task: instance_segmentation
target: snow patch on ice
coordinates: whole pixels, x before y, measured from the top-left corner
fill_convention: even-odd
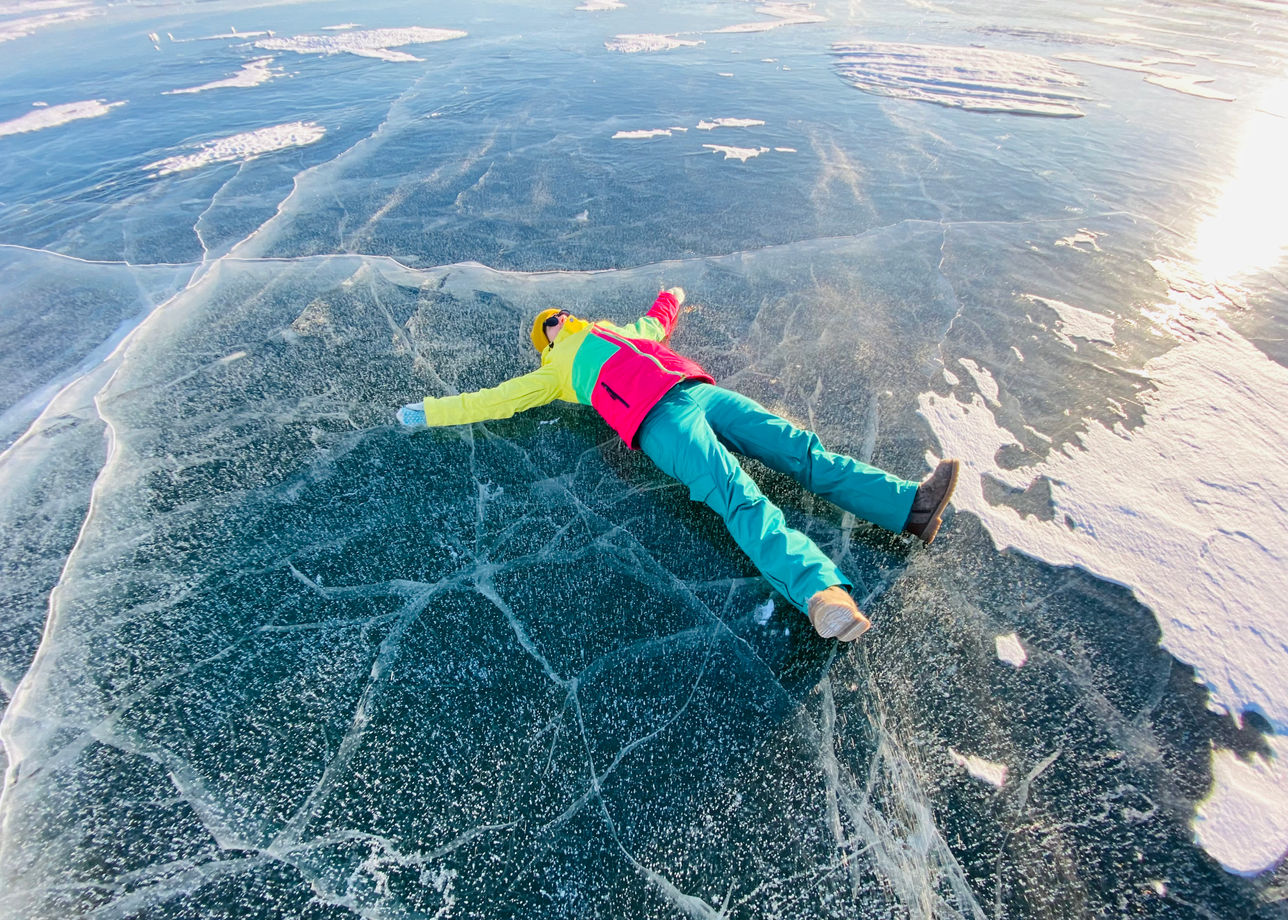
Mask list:
[[[193,154],[174,156],[150,164],[143,169],[152,170],[152,177],[158,177],[220,163],[246,161],[267,153],[314,143],[325,135],[325,129],[315,123],[294,122],[243,133],[205,143]]]
[[[747,148],[708,144],[702,146],[715,152],[724,154],[724,160],[737,159],[745,163],[747,159],[756,157],[765,152],[769,152],[770,148],[766,147]]]
[[[36,4],[20,4],[0,11],[0,13],[14,12],[19,13],[39,10],[54,10],[54,12],[43,12],[37,15],[25,16],[0,22],[0,43],[29,36],[41,29],[56,25],[80,21],[101,14],[104,10],[94,8],[87,2],[50,0],[52,2]]]
[[[1274,758],[1269,760],[1256,753],[1248,762],[1229,750],[1214,750],[1212,761],[1213,789],[1198,807],[1193,825],[1197,842],[1228,870],[1240,875],[1253,876],[1277,864],[1288,850],[1288,755],[1288,737],[1268,738]]]
[[[774,17],[774,19],[737,24],[716,29],[710,31],[714,33],[753,33],[769,31],[783,26],[827,22],[827,17],[814,12],[810,3],[770,2],[757,7],[755,12]]]
[[[74,121],[104,116],[112,109],[125,104],[125,101],[108,103],[103,100],[89,100],[50,106],[45,106],[39,103],[34,106],[36,110],[12,120],[0,122],[0,136],[4,136],[32,132],[54,127]]]
[[[627,131],[625,130],[616,132],[611,139],[646,139],[664,136],[672,136],[674,129],[646,129],[642,130]]]
[[[626,4],[618,0],[586,0],[586,2],[574,9],[581,11],[595,12],[600,11],[607,11],[625,8]]]
[[[1092,423],[1077,446],[1050,455],[1043,463],[1012,472],[995,463],[997,450],[1018,440],[1000,426],[978,393],[967,402],[926,393],[919,398],[921,415],[929,422],[946,456],[961,457],[964,467],[954,499],[957,508],[977,514],[1000,548],[1013,548],[1056,565],[1075,566],[1131,588],[1158,620],[1163,647],[1191,666],[1208,687],[1213,708],[1236,716],[1248,709],[1262,713],[1279,736],[1271,743],[1288,747],[1288,651],[1283,640],[1282,598],[1288,595],[1288,529],[1283,484],[1288,481],[1288,427],[1281,423],[1288,400],[1288,370],[1269,359],[1220,320],[1216,293],[1205,299],[1177,290],[1159,312],[1175,318],[1188,337],[1144,367],[1156,390],[1141,397],[1145,423],[1131,432]],[[1288,838],[1277,834],[1252,851],[1246,845],[1256,829],[1240,824],[1235,815],[1283,814],[1288,807],[1288,767],[1237,770],[1217,754],[1214,792],[1203,813],[1201,841],[1206,850],[1235,872],[1270,868],[1288,851]],[[1022,491],[1040,476],[1049,479],[1055,520],[1041,520],[986,501],[980,477],[984,474]]]
[[[761,126],[765,124],[764,120],[741,118],[718,118],[713,120],[703,120],[698,123],[697,129],[709,131],[719,127],[748,127]]]
[[[468,33],[458,30],[435,28],[411,27],[367,30],[326,35],[302,35],[289,38],[272,38],[256,42],[256,46],[265,50],[294,52],[301,54],[335,55],[345,53],[395,62],[412,62],[422,60],[408,53],[392,50],[397,47],[446,41],[466,37]]]
[[[1022,667],[1028,660],[1027,654],[1016,633],[995,636],[996,655],[998,659],[1017,668]]]
[[[1076,118],[1083,114],[1075,103],[1086,98],[1075,90],[1083,81],[1044,58],[1030,54],[969,47],[859,41],[834,43],[831,50],[839,59],[836,66],[843,79],[864,92],[902,99],[921,101],[978,112],[991,112]]]
[[[1029,294],[1021,294],[1021,298],[1044,306],[1056,312],[1059,316],[1056,333],[1061,340],[1070,347],[1074,347],[1073,338],[1082,338],[1088,341],[1110,345],[1115,344],[1113,319],[1083,308],[1073,306],[1060,301]]]
[[[1142,73],[1145,82],[1192,96],[1219,101],[1235,101],[1236,97],[1209,88],[1205,85],[1214,82],[1214,78],[1194,73],[1179,73],[1172,70],[1162,69],[1160,65],[1171,63],[1186,65],[1190,63],[1182,61],[1150,60],[1133,61],[1101,59],[1078,53],[1056,54],[1057,59],[1070,62],[1085,63],[1108,68]]]
[[[1000,788],[1005,784],[1007,773],[1007,766],[1003,764],[992,762],[974,755],[964,756],[949,747],[949,755],[956,764],[964,768],[972,777]]]
[[[675,35],[649,34],[620,34],[604,43],[607,50],[628,53],[660,52],[682,47],[690,47],[705,44],[700,40],[682,39]]]
[[[961,358],[957,361],[969,374],[973,380],[978,390],[988,403],[994,406],[999,405],[1000,389],[995,379],[990,371],[969,358]]]
[[[265,57],[248,62],[235,74],[228,78],[193,87],[166,91],[162,95],[189,94],[222,88],[253,87],[265,83],[281,75],[281,71],[270,69],[273,57]]]

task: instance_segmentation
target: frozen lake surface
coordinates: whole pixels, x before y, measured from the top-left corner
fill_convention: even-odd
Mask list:
[[[791,918],[1288,917],[1288,172],[1288,3],[1277,0],[1070,3],[788,2],[175,3],[15,0],[0,10],[0,727],[0,917],[774,917]],[[825,641],[755,573],[717,520],[584,408],[548,406],[501,422],[409,434],[390,423],[399,404],[491,385],[535,366],[526,327],[543,307],[629,322],[674,284],[690,295],[673,343],[728,385],[817,430],[827,444],[917,480],[943,455],[965,462],[954,510],[929,550],[877,530],[752,463],[763,488],[849,575],[875,628],[854,646]]]

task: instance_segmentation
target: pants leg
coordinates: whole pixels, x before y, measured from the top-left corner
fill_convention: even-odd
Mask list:
[[[770,412],[746,396],[709,384],[700,383],[687,386],[685,391],[702,408],[713,432],[734,451],[757,459],[776,471],[792,476],[808,490],[833,502],[845,510],[895,533],[901,532],[909,514],[918,484],[901,479],[856,459],[827,451],[817,436]]]
[[[716,436],[700,405],[690,395],[692,387],[680,387],[672,391],[648,413],[639,431],[639,445],[661,470],[688,486],[692,499],[703,502],[721,515],[735,541],[777,591],[804,612],[810,596],[832,585],[853,586],[809,537],[787,525],[780,509],[769,501]]]

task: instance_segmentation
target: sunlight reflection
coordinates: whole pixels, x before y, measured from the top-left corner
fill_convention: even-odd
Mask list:
[[[1283,257],[1288,241],[1288,119],[1288,78],[1276,84],[1259,102],[1245,130],[1232,178],[1217,206],[1216,211],[1202,223],[1197,234],[1196,257],[1198,268],[1209,279],[1216,280],[1255,270],[1271,268]]]

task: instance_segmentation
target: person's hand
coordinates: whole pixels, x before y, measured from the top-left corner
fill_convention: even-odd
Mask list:
[[[678,286],[667,289],[666,292],[674,296],[677,302],[677,305],[683,304],[685,297],[685,292],[683,288]]]
[[[405,405],[397,411],[396,416],[399,423],[405,427],[420,427],[425,426],[427,421],[422,401]]]

